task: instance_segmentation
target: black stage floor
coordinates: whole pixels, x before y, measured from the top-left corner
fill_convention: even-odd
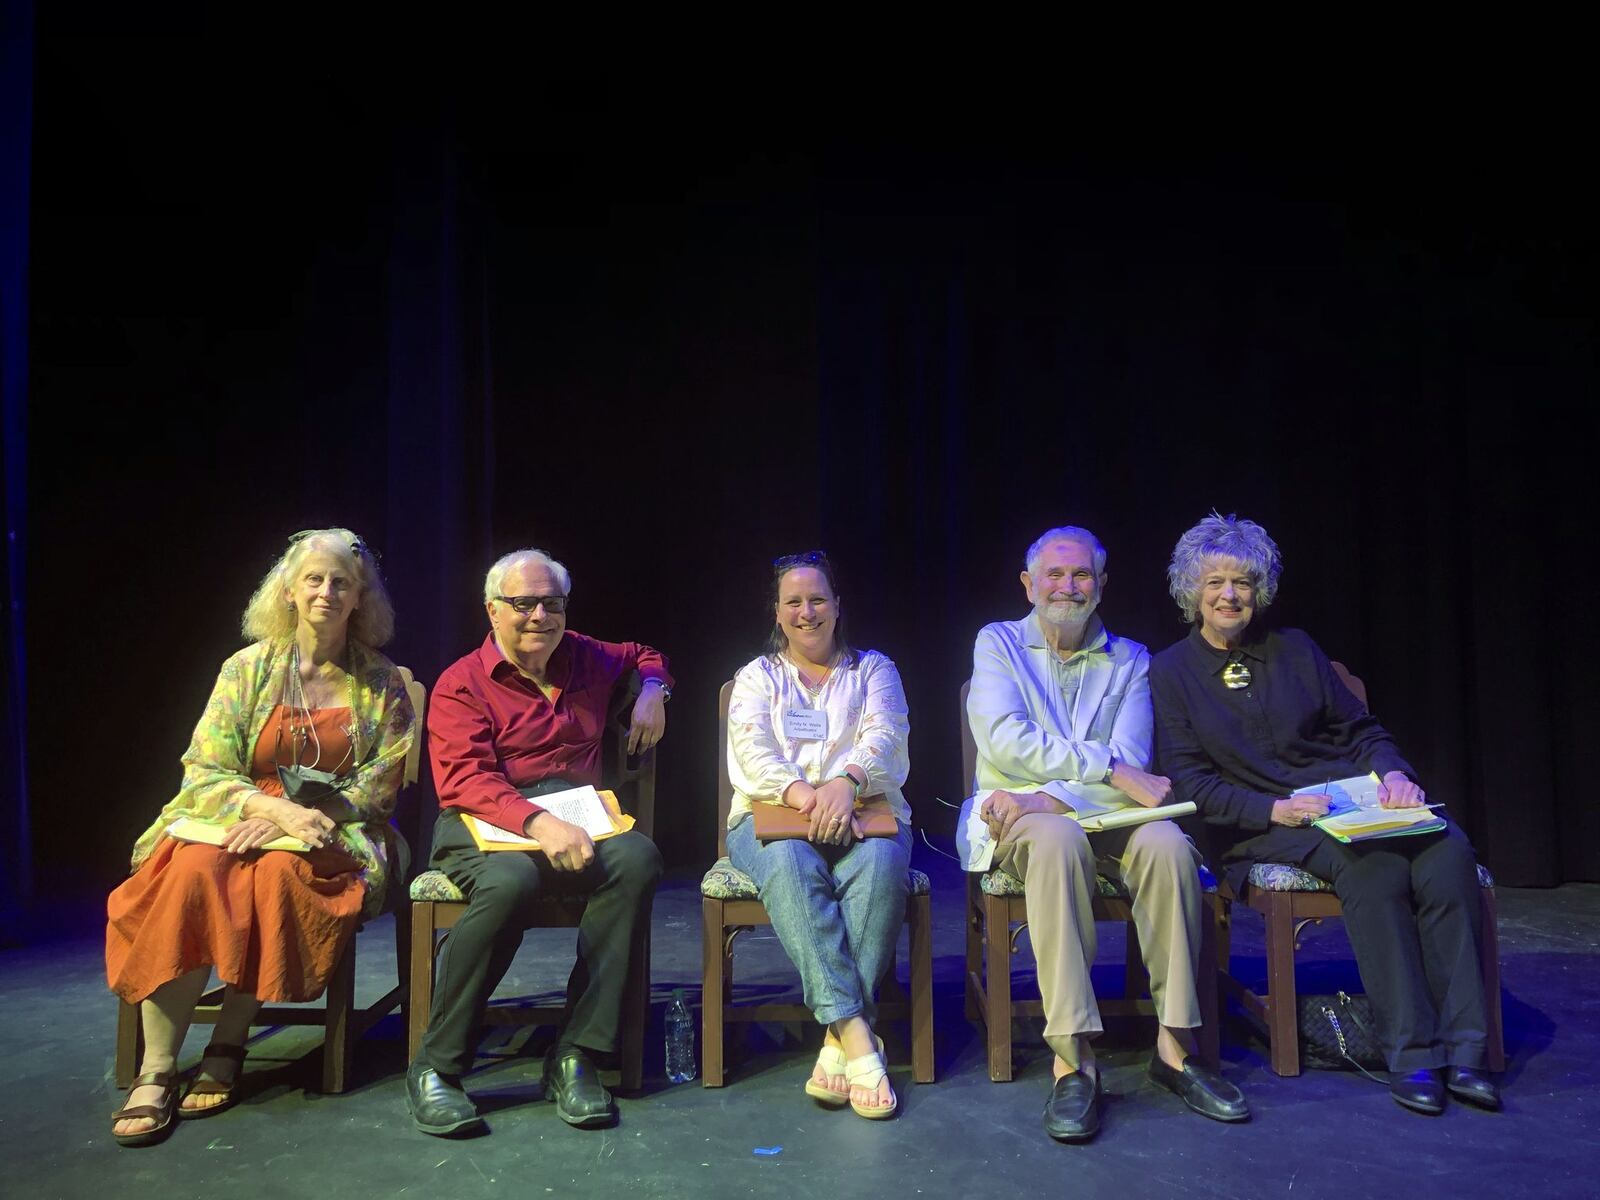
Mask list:
[[[1439,1119],[1401,1111],[1381,1087],[1354,1074],[1317,1072],[1282,1080],[1266,1070],[1263,1046],[1235,1012],[1224,1031],[1224,1071],[1244,1089],[1255,1113],[1250,1123],[1227,1127],[1203,1120],[1143,1079],[1153,1031],[1138,1026],[1109,1030],[1101,1052],[1109,1094],[1101,1137],[1086,1147],[1053,1144],[1038,1124],[1049,1081],[1049,1059],[1036,1024],[1019,1029],[1015,1082],[988,1082],[979,1033],[961,1017],[961,877],[951,864],[924,853],[935,884],[938,1083],[913,1085],[903,1029],[886,1028],[902,1110],[896,1120],[875,1123],[818,1107],[800,1091],[819,1037],[816,1029],[759,1025],[731,1049],[728,1087],[663,1084],[661,1014],[674,986],[697,1000],[700,968],[698,876],[676,875],[661,888],[654,919],[654,1001],[643,1094],[621,1099],[622,1122],[615,1130],[583,1132],[565,1127],[539,1093],[539,1033],[493,1030],[469,1086],[487,1114],[492,1132],[466,1141],[440,1140],[416,1133],[405,1110],[401,1022],[391,1016],[359,1044],[354,1088],[342,1096],[316,1095],[318,1030],[264,1030],[251,1046],[245,1100],[229,1114],[181,1125],[164,1145],[130,1151],[114,1145],[107,1117],[121,1100],[112,1083],[114,1005],[104,986],[99,931],[0,954],[0,1053],[8,1066],[0,1103],[5,1162],[0,1194],[19,1197],[534,1196],[1007,1196],[1432,1197],[1591,1197],[1600,1195],[1600,947],[1600,885],[1571,885],[1552,891],[1501,889],[1499,905],[1507,1038],[1506,1111],[1493,1115],[1455,1104]],[[571,931],[531,933],[499,995],[551,994],[570,968]],[[1356,985],[1342,930],[1334,923],[1307,931],[1300,978],[1306,992]],[[798,982],[769,929],[739,938],[740,991],[796,992]],[[359,997],[380,995],[394,975],[392,921],[386,917],[361,933]],[[1234,939],[1236,973],[1262,974],[1259,921],[1239,914]],[[1100,958],[1108,992],[1120,986],[1120,934],[1104,925]],[[192,1030],[183,1063],[195,1061],[205,1030]]]

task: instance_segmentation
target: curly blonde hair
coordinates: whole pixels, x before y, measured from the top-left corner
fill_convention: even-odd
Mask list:
[[[349,621],[348,636],[371,648],[383,647],[393,636],[395,620],[393,608],[375,558],[358,534],[340,527],[306,531],[295,535],[254,592],[244,612],[241,623],[243,635],[251,641],[288,639],[294,632],[298,618],[292,602],[286,602],[284,594],[307,555],[316,550],[333,556],[348,570],[361,591]]]

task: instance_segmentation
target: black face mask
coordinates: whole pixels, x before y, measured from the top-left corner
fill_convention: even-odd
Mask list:
[[[343,798],[339,795],[341,780],[333,773],[298,765],[277,765],[276,771],[283,788],[283,793],[286,798],[307,807],[324,807],[331,801],[342,802]]]

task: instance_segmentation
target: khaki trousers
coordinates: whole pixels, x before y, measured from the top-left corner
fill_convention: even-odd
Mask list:
[[[1077,1036],[1098,1034],[1103,1028],[1090,977],[1097,948],[1097,931],[1092,909],[1096,872],[1121,878],[1128,890],[1158,1020],[1169,1028],[1197,1028],[1201,1022],[1195,982],[1201,938],[1201,893],[1197,870],[1202,858],[1190,839],[1172,821],[1160,820],[1126,829],[1086,835],[1075,820],[1056,814],[1035,813],[1022,816],[996,851],[995,865],[1024,882],[1026,911],[1046,1020],[1044,1038],[1054,1053],[1074,1069],[1078,1064]]]

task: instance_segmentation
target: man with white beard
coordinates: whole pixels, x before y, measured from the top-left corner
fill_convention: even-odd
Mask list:
[[[1043,1115],[1046,1131],[1059,1141],[1085,1142],[1098,1133],[1100,1084],[1091,1041],[1103,1029],[1089,976],[1097,947],[1092,908],[1097,872],[1122,880],[1129,893],[1160,1027],[1148,1075],[1202,1115],[1221,1121],[1241,1121],[1250,1115],[1240,1090],[1194,1058],[1193,1032],[1201,1023],[1195,984],[1201,935],[1200,855],[1188,837],[1168,819],[1090,835],[1066,815],[1087,802],[1158,806],[1170,795],[1170,780],[1145,771],[1152,758],[1152,708],[1148,678],[1150,655],[1143,645],[1110,634],[1096,613],[1107,581],[1105,549],[1091,532],[1071,525],[1046,531],[1028,550],[1020,580],[1034,611],[1021,621],[991,623],[977,634],[967,716],[977,747],[975,794],[993,789],[981,808],[995,842],[994,865],[1025,883],[1028,924],[1046,1019],[1044,1038],[1055,1055],[1052,1090]]]

